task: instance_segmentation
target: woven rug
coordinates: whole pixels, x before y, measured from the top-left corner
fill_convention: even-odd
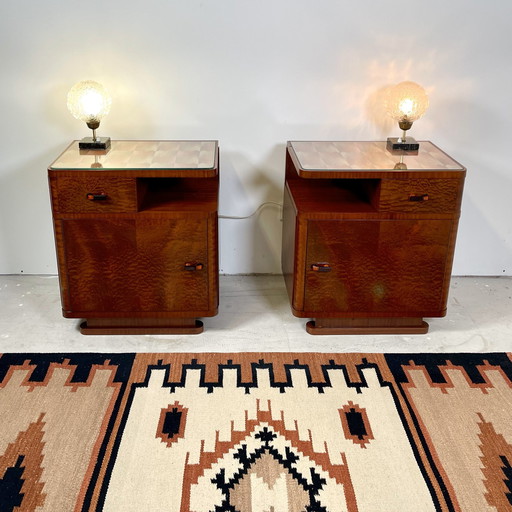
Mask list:
[[[476,511],[512,511],[512,356],[505,354],[251,354],[4,354],[0,359],[0,511],[98,511],[201,512]]]

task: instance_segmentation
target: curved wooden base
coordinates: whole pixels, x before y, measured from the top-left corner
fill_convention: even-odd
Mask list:
[[[306,325],[306,330],[309,334],[316,335],[346,335],[369,334],[424,334],[428,332],[429,326],[422,318],[358,318],[354,319],[350,318],[325,318],[308,321]]]
[[[136,319],[114,318],[103,318],[99,319],[90,319],[83,321],[80,325],[80,332],[85,335],[115,335],[138,334],[180,334],[191,335],[203,333],[203,323],[199,320],[186,318],[168,319],[148,319],[142,318]]]

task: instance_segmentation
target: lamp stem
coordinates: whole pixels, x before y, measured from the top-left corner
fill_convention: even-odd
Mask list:
[[[402,138],[401,142],[404,142],[405,144],[406,138],[406,130],[403,130]]]
[[[93,142],[96,142],[97,140],[96,134],[96,130],[94,127],[92,130],[92,136]]]

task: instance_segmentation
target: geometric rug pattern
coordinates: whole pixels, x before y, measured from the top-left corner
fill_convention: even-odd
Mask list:
[[[509,353],[463,354],[348,354],[296,353],[126,354],[77,353],[21,354],[0,355],[0,512],[31,511],[243,512],[512,511],[512,360]]]

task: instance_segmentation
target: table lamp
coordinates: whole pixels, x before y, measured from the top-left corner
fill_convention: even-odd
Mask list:
[[[87,126],[92,130],[92,137],[86,137],[79,141],[79,149],[109,149],[111,142],[110,137],[96,137],[96,129],[99,127],[101,119],[109,113],[111,104],[111,97],[103,86],[97,82],[88,80],[76,83],[69,91],[67,97],[67,105],[70,112],[75,118],[86,122]]]
[[[393,137],[387,139],[387,149],[392,150],[417,151],[419,148],[419,144],[414,138],[406,136],[406,132],[412,127],[413,122],[417,120],[424,114],[427,109],[429,104],[428,97],[424,89],[419,84],[409,81],[405,81],[396,85],[389,90],[386,100],[386,108],[388,115],[397,121],[399,126],[403,131],[402,137]]]

